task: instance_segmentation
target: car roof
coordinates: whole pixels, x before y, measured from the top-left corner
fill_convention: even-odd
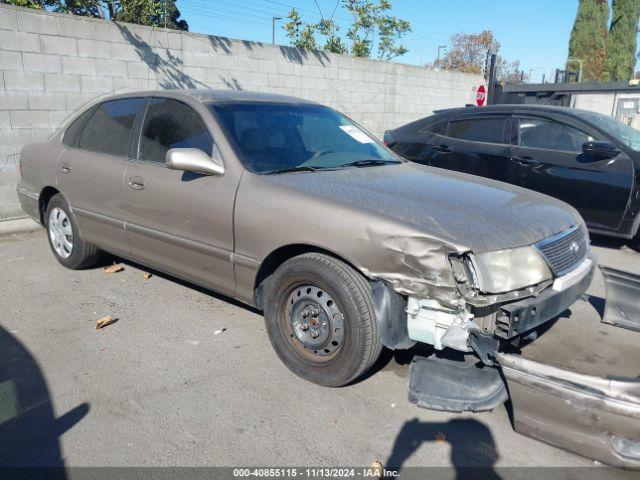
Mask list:
[[[155,96],[173,98],[190,98],[198,100],[204,103],[243,102],[263,102],[289,104],[315,104],[313,102],[295,97],[269,93],[231,90],[197,89],[165,89],[167,90],[141,91],[129,92],[102,98],[101,101],[119,98],[144,97]]]
[[[434,114],[445,115],[468,114],[514,113],[512,112],[528,112],[533,113],[537,112],[556,113],[578,117],[584,113],[594,114],[593,112],[564,106],[544,105],[518,104],[501,104],[499,105],[489,105],[481,107],[473,106],[451,108],[447,109],[435,110]]]

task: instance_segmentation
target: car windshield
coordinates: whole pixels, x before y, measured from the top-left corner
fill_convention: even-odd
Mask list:
[[[286,171],[313,171],[321,169],[356,167],[373,167],[402,161],[368,133],[344,116],[330,108],[319,105],[306,104],[230,102],[211,104],[210,107],[241,154],[241,159],[248,169],[257,173],[280,173]]]
[[[636,151],[640,151],[640,131],[616,120],[604,115],[592,112],[583,112],[583,117],[587,120],[591,122],[597,127],[603,130],[607,133],[617,138],[628,147]]]

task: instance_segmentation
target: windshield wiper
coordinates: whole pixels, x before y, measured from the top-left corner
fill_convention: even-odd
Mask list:
[[[272,170],[261,173],[264,175],[267,175],[284,173],[304,171],[316,172],[318,169],[318,167],[300,165],[298,166]]]
[[[365,159],[361,160],[350,162],[340,165],[340,167],[349,167],[351,166],[358,167],[375,166],[391,164],[397,164],[402,163],[398,160],[393,160],[371,159]]]

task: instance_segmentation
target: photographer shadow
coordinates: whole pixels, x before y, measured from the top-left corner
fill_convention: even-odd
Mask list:
[[[415,418],[404,423],[397,436],[390,454],[384,465],[388,469],[399,471],[403,465],[418,449],[424,442],[447,442],[450,446],[451,452],[450,459],[456,475],[456,480],[469,479],[482,479],[493,480],[501,478],[493,468],[499,458],[493,437],[487,426],[477,420],[466,418],[455,419],[444,422],[423,422]]]
[[[44,478],[58,480],[67,478],[59,440],[60,436],[80,421],[89,412],[89,404],[82,403],[56,419],[46,381],[36,360],[22,343],[10,333],[0,326],[0,478]]]

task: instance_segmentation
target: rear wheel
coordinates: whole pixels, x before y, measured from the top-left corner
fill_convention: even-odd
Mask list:
[[[371,288],[369,282],[345,263],[325,254],[311,253],[295,257],[287,261],[269,278],[265,294],[265,319],[270,340],[279,357],[292,372],[314,383],[326,386],[342,386],[348,384],[368,370],[378,358],[382,349],[371,298]]]
[[[48,202],[45,218],[49,243],[56,259],[64,266],[71,269],[81,269],[95,265],[98,261],[100,252],[95,246],[86,242],[81,238],[76,221],[67,202],[61,194],[56,194]]]

